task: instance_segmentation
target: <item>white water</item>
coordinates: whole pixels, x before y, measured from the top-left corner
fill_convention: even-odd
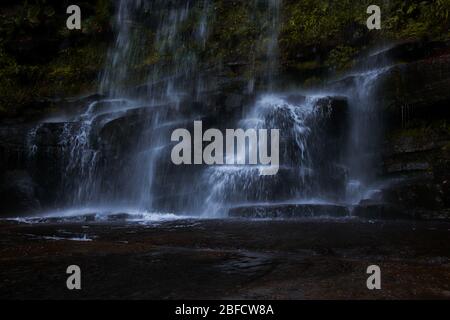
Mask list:
[[[246,130],[251,128],[256,129],[280,129],[281,134],[280,153],[280,170],[286,172],[292,180],[284,182],[282,175],[270,176],[261,175],[261,170],[265,167],[255,166],[212,166],[205,171],[204,176],[209,193],[206,198],[203,216],[225,216],[229,208],[241,203],[262,201],[271,202],[277,202],[276,194],[282,189],[286,189],[281,197],[291,201],[309,201],[315,191],[310,183],[314,175],[314,164],[309,151],[309,145],[315,118],[320,116],[319,110],[316,106],[317,102],[326,96],[306,96],[304,102],[297,104],[287,101],[286,94],[279,94],[269,93],[261,96],[244,119],[239,122],[239,128]],[[250,151],[247,147],[243,154],[237,154],[236,158],[247,158]]]
[[[117,221],[123,221],[131,223],[153,224],[158,223],[180,220],[186,220],[193,219],[198,217],[183,215],[178,215],[170,213],[143,211],[128,207],[119,207],[115,206],[110,208],[106,207],[92,207],[65,209],[44,212],[31,216],[16,218],[9,218],[3,219],[30,224],[52,222],[66,223],[75,222],[94,222]]]
[[[377,187],[379,183],[376,179],[375,172],[376,164],[382,162],[376,157],[380,149],[382,129],[380,110],[375,91],[380,80],[391,67],[383,67],[348,75],[355,78],[355,86],[349,91],[345,92],[349,99],[350,111],[350,125],[347,154],[347,165],[349,169],[349,181],[347,187],[347,202],[351,204],[358,204],[361,200],[370,199],[372,195],[378,191]]]
[[[306,94],[302,102],[291,102],[288,95],[300,93],[277,93],[278,52],[281,0],[266,0],[265,17],[268,25],[258,44],[265,47],[265,61],[259,87],[266,89],[239,122],[235,123],[236,128],[282,129],[280,174],[274,177],[261,176],[261,166],[230,166],[206,167],[195,180],[183,173],[173,181],[163,175],[173,169],[169,166],[161,166],[168,148],[171,129],[187,122],[182,113],[186,99],[200,101],[203,92],[208,90],[208,80],[203,77],[199,57],[194,47],[204,48],[210,34],[209,25],[213,16],[211,2],[178,1],[160,12],[154,39],[156,52],[161,56],[170,56],[170,61],[151,65],[142,84],[130,84],[135,76],[136,65],[142,65],[148,53],[143,49],[148,47],[140,31],[140,12],[165,6],[165,1],[120,0],[115,20],[116,42],[109,52],[105,70],[101,77],[100,91],[108,97],[92,103],[78,116],[64,124],[59,144],[64,156],[62,162],[63,172],[61,193],[64,205],[56,212],[41,214],[39,218],[71,218],[93,213],[100,220],[125,212],[129,215],[128,219],[139,221],[162,221],[191,217],[158,212],[156,193],[170,193],[189,200],[165,200],[177,209],[169,212],[185,212],[185,205],[195,216],[212,217],[224,217],[231,206],[261,203],[342,203],[355,204],[376,192],[376,181],[373,175],[373,153],[377,151],[378,121],[373,93],[376,83],[385,70],[377,69],[354,75],[356,86],[346,91],[334,93],[347,96],[350,102],[350,134],[348,138],[346,165],[348,169],[346,199],[340,199],[323,193],[323,177],[334,169],[321,173],[322,165],[335,166],[339,161],[334,154],[316,155],[322,140],[321,121],[328,116],[316,106],[328,94]],[[130,153],[134,155],[119,167],[105,168],[105,160],[98,148],[98,134],[108,123],[126,116],[128,112],[142,109],[151,114]],[[35,140],[41,124],[29,133],[29,156],[32,160],[40,152]],[[191,34],[182,33],[185,22],[197,16],[197,22]],[[255,73],[248,86],[250,93],[254,91],[257,77]],[[112,182],[108,178],[112,175],[118,177]],[[238,154],[239,158],[248,154]]]

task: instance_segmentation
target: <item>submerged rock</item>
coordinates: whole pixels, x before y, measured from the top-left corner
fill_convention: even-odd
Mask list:
[[[238,207],[233,208],[229,210],[229,216],[232,217],[255,218],[293,218],[316,217],[345,217],[349,215],[349,211],[347,207],[343,206],[327,204],[282,204],[278,205],[262,205]]]

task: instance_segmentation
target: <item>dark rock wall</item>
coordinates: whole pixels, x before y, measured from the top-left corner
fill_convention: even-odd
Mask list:
[[[391,212],[418,218],[441,218],[450,216],[450,127],[448,106],[450,102],[450,58],[445,43],[439,43],[439,50],[429,49],[418,55],[411,54],[411,44],[398,46],[390,50],[399,57],[410,56],[405,63],[393,58],[394,66],[390,68],[378,89],[376,97],[380,99],[385,127],[384,133],[380,179],[385,182],[382,193],[383,206],[371,206],[369,210],[375,210],[386,217]],[[68,159],[63,156],[66,152],[60,140],[67,125],[75,130],[79,124],[75,123],[52,123],[40,125],[32,137],[34,125],[0,125],[0,144],[1,198],[5,199],[1,208],[3,213],[33,211],[49,205],[55,206],[62,199],[58,197],[64,189],[64,172]],[[137,144],[141,130],[151,119],[151,114],[137,108],[99,127],[92,144],[101,154],[100,163],[112,171],[125,173],[122,181],[126,181],[126,167],[133,166],[133,154],[146,146]],[[252,97],[244,94],[239,81],[224,80],[227,85],[220,89],[206,93],[201,102],[189,101],[189,108],[184,108],[181,115],[186,119],[203,119],[206,126],[223,128],[241,117],[247,104],[252,102]],[[329,116],[323,118],[317,133],[323,136],[322,143],[314,146],[317,155],[325,150],[339,156],[342,152],[347,124],[347,107],[344,97],[322,100],[316,107]],[[159,181],[164,177],[175,179],[184,175],[191,178],[198,174],[198,168],[187,175],[184,168],[175,167],[157,171]],[[330,191],[345,180],[345,168],[342,168],[342,176],[335,176],[339,170],[323,167],[323,179],[327,178]],[[157,201],[163,208],[171,205],[175,190],[161,188]],[[115,177],[103,181],[103,191],[114,194]],[[191,195],[186,194],[186,206]],[[302,97],[291,96],[294,100]],[[427,47],[422,42],[419,47]],[[36,153],[30,158],[30,152]],[[367,207],[371,203],[363,203]]]
[[[388,58],[393,64],[375,95],[383,107],[384,139],[379,177],[387,182],[382,191],[383,201],[415,217],[429,217],[450,216],[450,119],[450,52],[448,38],[450,8],[442,1],[403,2],[394,0],[384,4],[384,26],[382,32],[369,32],[365,26],[367,1],[344,0],[332,4],[328,1],[304,1],[284,0],[279,38],[280,50],[279,86],[283,88],[295,84],[306,86],[323,85],[324,79],[343,73],[353,66],[382,65]],[[40,126],[31,137],[36,124],[29,121],[38,118],[79,113],[97,95],[74,101],[68,97],[93,92],[98,86],[97,79],[102,70],[107,49],[113,38],[110,22],[115,3],[107,0],[81,1],[85,25],[81,32],[69,33],[65,30],[66,8],[69,1],[7,1],[1,4],[0,32],[0,198],[5,199],[0,211],[8,213],[38,210],[42,206],[55,205],[57,196],[64,190],[63,174],[68,162],[61,139],[64,129],[75,130],[80,123],[53,123]],[[210,126],[220,127],[239,119],[254,97],[245,93],[249,78],[259,79],[258,72],[264,69],[265,49],[256,47],[268,27],[264,25],[263,6],[254,7],[251,1],[214,0],[210,17],[212,23],[206,52],[201,52],[202,69],[213,74],[207,80],[209,86],[198,101],[184,102],[186,115],[201,118]],[[136,146],[137,135],[151,116],[132,111],[100,128],[92,144],[101,155],[100,163],[114,169],[132,166],[131,154],[143,146]],[[342,133],[346,128],[346,111],[333,113],[322,125],[323,144],[315,146],[317,155],[325,149],[341,157],[344,141]],[[383,52],[364,59],[357,59],[378,43],[395,42],[405,39],[415,40],[401,43]],[[342,183],[345,170],[321,168],[328,173],[328,185]],[[136,72],[146,73],[147,68],[158,61],[149,35],[148,66],[136,66]],[[141,13],[150,17],[142,27],[152,31],[155,27],[152,15],[158,14],[158,7]],[[178,167],[157,174],[177,177]],[[332,109],[345,109],[345,104],[334,98]],[[335,86],[342,88],[353,84],[350,77]],[[134,84],[137,95],[146,87]],[[103,187],[106,191],[114,183],[106,180]],[[161,202],[167,204],[172,200],[162,198]],[[329,108],[329,101],[324,101],[324,109]],[[174,190],[163,190],[168,195]],[[193,27],[186,25],[186,31]]]
[[[385,108],[383,112],[386,131],[383,152],[383,176],[391,182],[384,192],[386,200],[405,209],[411,216],[424,217],[449,217],[450,193],[449,185],[450,173],[450,54],[448,43],[432,43],[428,44],[420,44],[422,54],[414,58],[412,50],[405,50],[403,54],[409,53],[410,61],[391,68],[379,94]],[[395,51],[401,53],[401,48]]]

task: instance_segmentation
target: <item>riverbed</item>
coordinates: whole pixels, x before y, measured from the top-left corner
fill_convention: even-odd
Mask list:
[[[347,218],[343,219],[257,220],[235,219],[200,220],[193,219],[140,223],[117,221],[97,221],[28,223],[4,220],[0,222],[0,298],[7,299],[420,299],[450,299],[450,222],[376,221]],[[69,265],[78,265],[81,269],[82,290],[69,291],[66,286],[66,270]],[[366,269],[371,265],[378,265],[381,269],[381,290],[368,290]]]

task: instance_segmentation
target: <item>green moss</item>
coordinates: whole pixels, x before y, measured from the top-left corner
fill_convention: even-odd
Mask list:
[[[251,60],[250,54],[256,50],[255,45],[257,35],[255,22],[252,18],[248,4],[244,2],[240,3],[236,2],[230,4],[224,1],[216,4],[214,9],[215,13],[215,22],[213,26],[210,39],[208,43],[208,51],[210,51],[210,56],[225,60],[240,60],[244,59],[247,61]]]
[[[328,68],[338,70],[342,70],[349,69],[352,65],[353,59],[356,55],[358,51],[357,49],[347,46],[339,46],[331,50],[325,63]]]
[[[316,60],[311,60],[313,61],[308,61],[300,62],[294,65],[293,67],[298,70],[301,71],[308,71],[316,69],[321,67],[320,63]]]
[[[94,90],[97,84],[97,76],[104,63],[105,55],[107,48],[107,44],[103,43],[86,45],[78,48],[69,48],[61,51],[56,59],[50,62],[46,68],[47,76],[42,80],[46,82],[48,86],[44,91],[47,96],[62,95],[73,95],[85,91],[90,91]]]
[[[306,88],[314,88],[322,85],[323,84],[323,80],[319,77],[312,77],[307,79],[303,82],[303,86]]]
[[[78,1],[83,11],[83,32],[69,32],[65,26],[67,1],[43,0],[28,0],[5,6],[9,9],[0,12],[0,113],[18,110],[23,106],[32,105],[33,101],[47,97],[75,95],[95,89],[97,77],[101,69],[111,40],[110,27],[113,4],[112,0]],[[279,40],[281,67],[296,71],[306,86],[319,85],[323,79],[336,71],[343,72],[352,66],[354,59],[367,49],[379,43],[401,40],[428,39],[435,40],[450,39],[450,0],[401,1],[343,0],[338,1],[320,0],[283,0]],[[145,54],[133,68],[133,81],[141,81],[149,68],[157,63],[170,63],[175,58],[195,51],[199,56],[199,60],[210,66],[234,65],[223,72],[228,76],[250,78],[257,76],[267,63],[266,50],[269,39],[265,38],[269,27],[266,14],[267,2],[262,0],[246,1],[214,0],[209,14],[209,37],[205,47],[194,42],[171,53],[153,46],[154,24],[149,22],[139,27],[149,31],[142,42],[146,49]],[[367,7],[372,4],[378,4],[382,10],[382,30],[370,31],[366,28]],[[193,15],[182,26],[182,37],[194,33],[202,9],[201,2],[195,2]],[[38,49],[24,55],[15,47],[35,38],[37,43],[42,43]],[[153,13],[143,11],[143,15],[149,16]],[[45,42],[38,38],[43,35]],[[39,56],[41,60],[31,59]]]
[[[26,102],[27,99],[31,99],[33,96],[28,89],[20,89],[20,74],[24,71],[14,58],[6,53],[3,48],[0,48],[0,113],[9,113],[11,109],[14,109],[16,105]]]
[[[7,5],[0,13],[0,116],[12,116],[39,113],[39,109],[44,107],[41,101],[47,98],[83,94],[95,88],[98,75],[103,65],[103,61],[109,45],[109,27],[112,8],[110,0],[82,1],[78,3],[83,11],[83,32],[69,32],[65,25],[67,1],[39,0],[29,0]]]
[[[361,12],[364,7],[364,1],[355,1],[343,0],[334,2],[319,0],[305,0],[303,1],[288,1],[284,9],[285,19],[283,26],[284,41],[292,41],[292,45],[299,44],[307,46],[330,40],[330,38],[335,37],[342,38],[341,32],[345,26],[354,22],[360,20]]]
[[[391,1],[377,2],[361,0],[344,0],[338,1],[316,0],[284,0],[283,23],[280,38],[280,43],[282,55],[282,63],[287,66],[295,68],[299,63],[298,59],[306,59],[306,61],[318,58],[322,65],[334,70],[344,70],[352,65],[351,60],[368,47],[375,45],[379,42],[384,43],[391,41],[408,40],[415,40],[423,38],[445,40],[450,38],[450,0],[406,1]],[[366,26],[367,15],[366,10],[370,4],[376,4],[380,6],[382,11],[382,30],[369,31]]]
[[[415,1],[395,1],[390,6],[391,12],[385,17],[385,33],[390,37],[396,39],[419,39],[424,37],[438,39],[446,39],[450,38],[449,27],[450,0],[433,0],[431,1],[423,1],[419,2]]]
[[[446,152],[450,151],[450,142],[449,142],[441,148],[443,149],[441,150],[448,151]]]

